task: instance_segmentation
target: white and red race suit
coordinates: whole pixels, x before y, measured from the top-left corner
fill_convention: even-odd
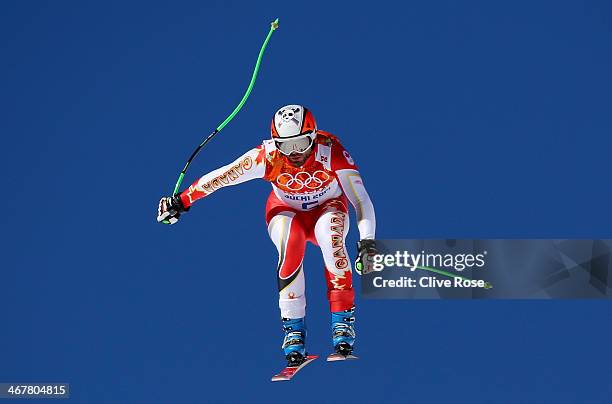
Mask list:
[[[311,154],[302,166],[295,167],[277,150],[273,140],[266,140],[259,146],[250,150],[232,163],[204,175],[181,194],[181,199],[185,207],[223,187],[239,184],[259,177],[272,183],[272,189],[266,207],[266,220],[270,237],[276,246],[279,254],[278,269],[279,305],[282,318],[300,318],[305,316],[305,287],[303,269],[303,260],[307,241],[319,246],[323,254],[330,307],[332,312],[350,309],[354,304],[354,291],[352,285],[351,261],[344,242],[349,229],[347,198],[356,210],[357,222],[361,239],[373,239],[375,235],[375,215],[373,206],[354,161],[335,136],[318,130]]]

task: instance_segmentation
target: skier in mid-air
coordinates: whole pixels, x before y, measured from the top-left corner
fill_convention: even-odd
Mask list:
[[[351,263],[345,243],[349,228],[348,199],[355,209],[360,236],[356,269],[360,275],[369,257],[375,253],[375,215],[373,206],[354,161],[336,137],[318,129],[312,113],[302,105],[286,105],[274,114],[271,125],[271,139],[252,149],[230,164],[206,174],[179,195],[161,198],[159,204],[157,221],[174,224],[193,203],[221,188],[258,178],[271,182],[272,190],[266,203],[266,219],[269,235],[279,252],[278,269],[279,306],[285,335],[282,346],[289,366],[303,363],[306,354],[305,345],[306,334],[305,317],[306,306],[303,261],[307,241],[319,246],[323,254],[331,314],[332,342],[336,353],[347,356],[352,353],[355,339],[354,320],[354,291],[352,283]]]

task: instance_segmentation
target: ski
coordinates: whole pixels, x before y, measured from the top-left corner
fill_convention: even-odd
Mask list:
[[[288,381],[292,379],[295,374],[304,367],[319,357],[318,355],[308,355],[304,361],[298,366],[288,366],[284,368],[281,372],[277,374],[272,377],[271,381]]]
[[[339,353],[333,353],[329,355],[328,354],[327,361],[330,362],[337,361],[354,360],[358,359],[358,357],[354,355],[350,354],[345,356]]]

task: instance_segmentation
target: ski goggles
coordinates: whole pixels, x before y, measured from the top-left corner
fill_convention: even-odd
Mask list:
[[[285,139],[275,139],[277,149],[284,155],[289,155],[293,153],[301,154],[307,151],[311,147],[313,140],[311,137],[311,133],[307,133],[305,134],[296,136],[296,137]]]

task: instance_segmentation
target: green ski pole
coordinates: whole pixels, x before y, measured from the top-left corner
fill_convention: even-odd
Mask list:
[[[254,86],[257,77],[264,52],[273,33],[278,27],[279,27],[278,18],[271,23],[270,29],[260,50],[253,72],[248,88],[239,103],[232,112],[219,126],[215,128],[213,132],[205,138],[193,152],[187,161],[179,176],[173,191],[173,196],[178,194],[180,186],[187,170],[192,161],[206,144],[229,123],[242,108],[250,94]]]

